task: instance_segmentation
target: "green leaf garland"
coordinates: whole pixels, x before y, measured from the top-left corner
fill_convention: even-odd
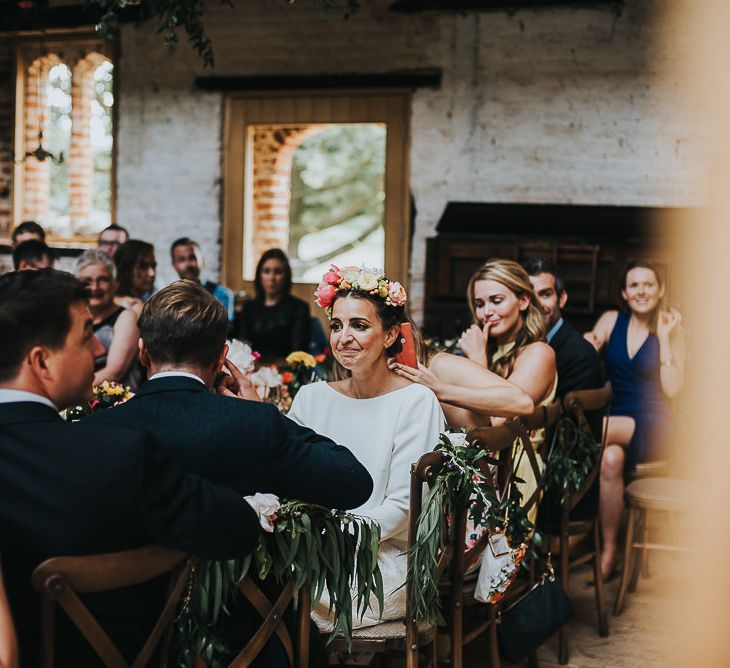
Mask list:
[[[196,656],[201,655],[211,668],[224,667],[230,659],[230,652],[215,634],[215,628],[220,616],[238,595],[238,584],[248,575],[263,580],[270,576],[282,586],[291,579],[295,591],[306,585],[312,589],[312,605],[317,604],[326,588],[330,601],[330,611],[334,611],[333,637],[339,635],[351,640],[354,596],[356,613],[361,617],[370,606],[371,595],[375,597],[382,612],[384,596],[382,577],[376,558],[380,541],[380,527],[374,520],[312,504],[285,500],[277,514],[273,533],[262,533],[255,552],[241,559],[225,561],[201,561],[196,563],[188,594],[184,599],[174,625],[174,634],[180,646],[178,660],[180,667],[192,668]]]

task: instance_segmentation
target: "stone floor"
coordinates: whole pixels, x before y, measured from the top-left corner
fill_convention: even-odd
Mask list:
[[[609,609],[610,636],[602,639],[598,634],[593,588],[586,583],[587,569],[576,571],[571,583],[572,596],[577,615],[570,625],[570,668],[627,668],[632,667],[651,668],[665,666],[672,652],[672,644],[679,636],[679,605],[672,593],[676,591],[676,575],[681,568],[681,557],[653,552],[651,560],[651,577],[640,579],[636,593],[628,594],[623,615],[613,617],[612,610],[619,584],[618,577],[607,584],[607,601]],[[465,651],[465,666],[481,666],[488,668],[488,663],[485,643],[477,641]],[[538,656],[540,668],[550,668],[559,666],[557,658],[557,636],[539,650]],[[508,668],[512,665],[504,662],[503,667]]]

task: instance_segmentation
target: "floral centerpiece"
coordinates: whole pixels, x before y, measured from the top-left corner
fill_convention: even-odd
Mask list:
[[[129,386],[125,386],[114,381],[108,381],[104,380],[100,385],[93,387],[93,398],[85,405],[80,405],[70,408],[65,411],[65,419],[71,422],[78,421],[90,414],[124,403],[134,396]]]

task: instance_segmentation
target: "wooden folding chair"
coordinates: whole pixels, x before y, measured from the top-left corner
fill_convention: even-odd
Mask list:
[[[609,631],[603,580],[600,574],[601,535],[597,506],[594,517],[583,520],[572,520],[570,515],[595,482],[600,472],[607,431],[604,425],[601,440],[597,445],[594,464],[578,490],[572,493],[568,490],[564,490],[558,524],[540,524],[540,530],[547,546],[554,540],[559,541],[559,571],[561,583],[565,591],[569,596],[570,569],[593,560],[595,593],[598,618],[598,632],[601,637],[608,637]],[[571,420],[576,428],[581,430],[594,442],[595,437],[585,416],[586,412],[606,412],[612,395],[611,386],[608,384],[603,388],[570,392],[563,398],[563,412],[566,418]],[[590,535],[592,542],[590,550],[573,561],[570,557],[570,537]],[[569,638],[568,627],[564,626],[559,633],[559,662],[563,665],[569,661]],[[571,447],[558,441],[555,447],[560,448]]]
[[[486,533],[469,549],[465,551],[463,543],[466,533],[466,506],[455,524],[460,548],[455,553],[449,569],[442,583],[442,594],[444,598],[444,611],[450,638],[451,663],[454,668],[463,668],[463,648],[486,632],[489,658],[491,668],[500,668],[496,621],[500,604],[483,604],[474,599],[477,577],[476,571],[465,577],[466,572],[479,561],[487,545],[488,537]],[[520,420],[513,420],[499,426],[474,428],[469,433],[467,439],[472,445],[481,447],[498,459],[497,478],[494,488],[500,498],[507,493],[515,475],[515,444],[519,445],[528,461],[539,487],[523,505],[528,511],[539,500],[539,488],[543,473],[537,459],[524,423]],[[560,412],[560,406],[539,410],[539,415],[534,418],[528,417],[529,428],[551,427],[556,422]],[[481,466],[486,484],[493,484],[487,464],[482,459]],[[466,610],[470,613],[467,625],[464,618]]]
[[[281,642],[291,667],[295,668],[307,668],[309,663],[309,629],[311,605],[309,584],[305,583],[298,592],[297,635],[296,649],[284,620],[284,613],[293,602],[295,595],[291,581],[286,584],[273,604],[251,576],[247,576],[239,584],[239,590],[262,617],[263,621],[246,645],[227,667],[230,668],[248,668],[264,648],[271,637],[275,634]],[[197,665],[204,666],[203,662],[199,661]]]
[[[191,568],[184,553],[156,546],[150,546],[127,551],[88,556],[50,558],[37,566],[32,575],[33,586],[41,594],[42,668],[51,668],[54,664],[55,624],[55,605],[61,607],[86,639],[107,668],[140,668],[147,665],[161,644],[172,621]],[[160,616],[138,655],[130,665],[81,600],[79,594],[102,592],[143,583],[156,578],[166,573],[171,573],[171,589]],[[164,648],[160,657],[161,663],[166,660]]]
[[[419,656],[422,649],[429,647],[431,652],[430,661],[431,668],[436,668],[436,649],[435,645],[436,631],[435,624],[416,619],[410,588],[406,589],[406,614],[404,620],[389,621],[373,626],[354,630],[352,641],[352,652],[372,652],[376,653],[395,652],[406,654],[406,668],[417,668],[419,664]],[[424,454],[411,468],[409,514],[408,549],[415,543],[418,519],[422,507],[424,483],[431,486],[444,465],[444,456],[438,452]],[[461,534],[456,534],[458,522],[443,523],[445,549],[439,559],[439,572],[443,572],[448,562],[456,555],[463,554],[463,521]],[[347,642],[343,639],[334,639],[328,648],[334,652],[349,652]],[[461,535],[460,539],[457,543],[459,550],[454,549],[455,537]],[[410,553],[407,561],[409,573],[411,568]]]

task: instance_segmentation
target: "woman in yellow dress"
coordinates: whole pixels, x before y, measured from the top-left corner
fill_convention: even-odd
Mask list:
[[[459,346],[468,358],[520,387],[532,400],[535,406],[547,405],[553,401],[557,385],[555,354],[551,347],[544,342],[546,331],[543,317],[528,275],[519,264],[511,260],[490,259],[472,276],[466,293],[475,323],[461,335]],[[516,475],[526,481],[519,486],[524,501],[530,498],[538,485],[528,459],[517,450],[514,456],[519,459]],[[537,450],[544,440],[544,429],[531,434],[532,447]],[[536,518],[537,504],[533,504],[528,517],[533,524]],[[498,424],[501,419],[495,418],[491,423]],[[542,464],[538,454],[538,465]]]

